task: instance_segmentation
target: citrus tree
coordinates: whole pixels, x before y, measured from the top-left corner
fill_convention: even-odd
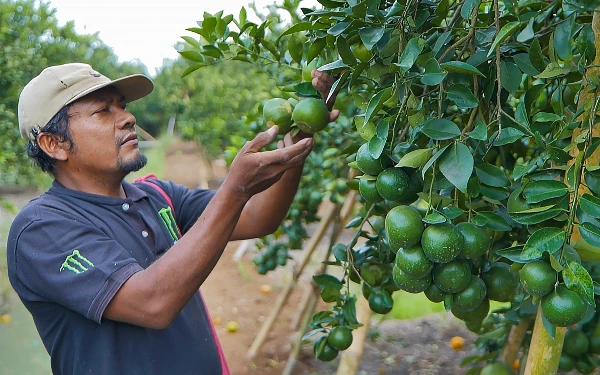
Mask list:
[[[449,311],[479,335],[477,355],[467,358],[468,374],[512,373],[508,366],[521,351],[526,357],[525,374],[550,374],[574,368],[585,374],[593,372],[600,349],[595,279],[600,276],[600,176],[597,150],[600,140],[596,131],[599,83],[595,70],[600,58],[594,35],[600,31],[595,1],[472,0],[454,1],[319,0],[321,9],[300,8],[290,25],[275,24],[269,17],[258,23],[248,22],[245,8],[238,15],[208,14],[188,31],[197,34],[181,55],[191,63],[185,74],[224,60],[242,60],[261,67],[278,79],[281,99],[318,97],[308,81],[302,82],[301,72],[316,68],[335,77],[333,88],[340,99],[352,99],[344,114],[354,123],[350,130],[337,123],[315,134],[317,144],[337,141],[336,153],[328,145],[311,155],[346,165],[359,176],[346,184],[360,192],[361,208],[347,226],[356,230],[353,240],[332,247],[337,265],[344,269],[343,279],[325,273],[314,277],[331,309],[316,313],[311,324],[316,357],[330,361],[352,341],[352,330],[358,327],[350,283],[358,283],[373,312],[387,314],[392,308],[392,292],[401,289],[411,293],[424,293],[432,302],[443,302]],[[294,14],[298,1],[284,1],[283,8]],[[318,166],[308,164],[307,173]]]

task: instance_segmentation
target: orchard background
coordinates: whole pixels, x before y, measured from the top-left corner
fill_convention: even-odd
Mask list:
[[[394,312],[429,306],[447,316],[454,316],[473,333],[469,356],[461,355],[460,374],[554,374],[557,370],[594,373],[600,352],[600,330],[596,308],[600,254],[600,181],[597,121],[599,48],[595,39],[600,30],[596,1],[450,1],[318,0],[322,7],[307,9],[298,0],[286,0],[264,13],[248,7],[233,15],[220,13],[199,15],[198,25],[182,25],[181,58],[164,64],[155,77],[156,92],[130,107],[141,126],[157,138],[163,135],[169,119],[176,118],[176,135],[195,144],[204,159],[231,162],[245,142],[268,127],[262,104],[275,97],[296,101],[319,96],[310,83],[310,70],[317,69],[335,77],[336,108],[343,113],[337,121],[315,135],[315,149],[307,161],[301,187],[282,227],[273,235],[257,240],[240,274],[266,280],[293,275],[306,249],[329,208],[352,207],[348,220],[334,224],[327,261],[309,269],[320,300],[290,350],[311,347],[311,355],[325,361],[339,360],[345,374],[357,369],[347,360],[360,358],[366,329],[378,314],[394,317]],[[0,1],[0,60],[2,150],[0,154],[0,182],[6,191],[47,185],[48,180],[29,167],[16,128],[15,110],[20,88],[44,66],[74,60],[85,61],[114,77],[145,69],[142,64],[123,63],[95,36],[77,35],[70,24],[59,28],[50,8],[28,1]],[[170,175],[167,137],[162,146],[153,148],[156,163],[149,166]],[[395,373],[443,373],[444,369],[406,368]],[[261,22],[248,22],[248,12],[258,13]],[[10,314],[11,304],[7,302],[0,313]],[[356,343],[344,352],[351,336]],[[7,213],[13,201],[4,199]],[[370,318],[361,306],[377,314]],[[300,298],[299,309],[310,299]],[[458,338],[451,345],[461,350]]]

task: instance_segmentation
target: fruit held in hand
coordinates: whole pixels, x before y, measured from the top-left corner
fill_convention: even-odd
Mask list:
[[[273,98],[266,102],[263,107],[263,116],[269,128],[276,124],[279,128],[279,134],[284,134],[289,132],[292,122],[293,107],[291,102],[281,98]]]
[[[292,114],[292,119],[300,129],[306,133],[312,134],[322,130],[326,127],[329,122],[329,112],[323,100],[312,98],[307,98],[300,101],[294,108]]]

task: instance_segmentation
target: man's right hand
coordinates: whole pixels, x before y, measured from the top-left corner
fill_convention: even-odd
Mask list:
[[[313,143],[312,138],[306,138],[294,144],[271,151],[259,151],[274,140],[278,132],[278,126],[273,126],[268,130],[260,133],[252,140],[247,142],[233,161],[228,175],[222,186],[233,191],[242,198],[249,199],[254,195],[267,189],[279,180],[285,171],[302,165],[312,149]]]

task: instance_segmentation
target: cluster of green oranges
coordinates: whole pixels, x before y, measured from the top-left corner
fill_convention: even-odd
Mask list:
[[[317,359],[324,361],[330,361],[336,358],[339,352],[348,349],[353,341],[352,330],[346,326],[335,326],[330,330],[328,334],[320,337],[314,342],[313,348],[316,355],[318,353]]]
[[[253,259],[253,263],[256,265],[258,274],[264,275],[268,272],[274,270],[278,265],[283,266],[287,263],[288,257],[288,253],[287,246],[282,243],[275,243],[269,245],[266,250],[262,252]]]
[[[597,366],[598,368],[597,357],[600,352],[600,334],[595,332],[589,335],[580,329],[571,329],[566,332],[559,364],[559,371],[569,372],[575,369],[582,374],[592,374]]]
[[[294,124],[302,131],[309,134],[315,133],[324,129],[329,122],[329,112],[324,100],[310,97],[299,101],[293,99],[273,98],[264,103],[263,108],[263,116],[265,121],[269,127],[276,125],[279,127],[279,134],[283,135],[289,132]]]

